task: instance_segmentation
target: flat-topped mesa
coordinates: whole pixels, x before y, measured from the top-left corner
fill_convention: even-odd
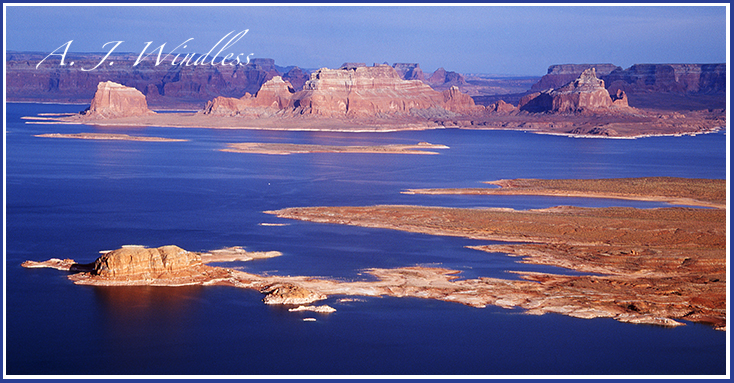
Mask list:
[[[579,77],[560,88],[531,94],[522,98],[518,106],[520,110],[534,112],[572,113],[591,112],[609,112],[615,109],[628,107],[626,94],[621,90],[612,97],[605,88],[603,80],[597,78],[595,68],[590,68],[583,71]]]
[[[392,66],[378,64],[368,67],[360,63],[346,63],[339,69],[331,69],[323,68],[311,74],[310,78],[304,85],[302,90],[294,93],[290,84],[277,77],[268,81],[254,97],[247,95],[240,99],[223,98],[219,97],[208,103],[202,114],[261,116],[272,115],[277,112],[281,115],[306,115],[322,117],[369,118],[384,118],[396,116],[414,116],[446,111],[463,114],[478,113],[484,110],[483,106],[475,105],[472,98],[459,92],[458,88],[439,92],[419,80],[403,80]],[[263,112],[262,108],[269,108],[269,112]]]
[[[682,93],[714,93],[726,91],[726,64],[636,64],[625,70],[617,70],[605,76],[608,88],[612,92],[619,89],[632,93],[663,92]]]
[[[103,254],[93,264],[93,275],[110,278],[132,277],[145,278],[156,278],[166,274],[174,274],[188,271],[193,267],[202,265],[201,256],[197,253],[187,251],[177,246],[172,245],[156,248],[147,248],[140,246],[128,246]]]
[[[337,116],[356,117],[387,117],[397,115],[414,115],[417,110],[443,109],[451,112],[460,113],[483,110],[483,106],[477,106],[469,96],[463,97],[456,94],[457,89],[448,93],[441,93],[419,80],[403,80],[394,68],[388,65],[376,65],[369,67],[355,67],[333,70],[324,68],[312,73],[311,78],[304,86],[303,91],[295,94],[293,106],[301,114],[309,114],[333,117]]]
[[[92,100],[89,108],[83,112],[84,116],[91,118],[101,118],[106,119],[150,115],[156,113],[148,109],[146,98],[141,92],[134,88],[125,86],[111,81],[107,81],[98,83],[96,94]]]
[[[548,72],[536,83],[532,85],[531,90],[536,91],[542,91],[560,87],[576,78],[585,70],[595,67],[597,76],[604,81],[608,90],[613,94],[619,89],[629,93],[647,93],[654,92],[677,93],[709,93],[726,92],[726,64],[722,63],[715,64],[636,64],[627,69],[611,64],[572,64],[552,65],[548,68]]]

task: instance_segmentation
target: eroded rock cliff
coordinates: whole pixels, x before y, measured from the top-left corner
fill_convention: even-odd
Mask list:
[[[188,270],[194,267],[202,265],[201,256],[197,253],[187,251],[177,246],[172,245],[156,248],[148,248],[135,246],[122,248],[105,253],[94,262],[92,274],[102,277],[118,278],[122,277],[157,278],[165,274],[173,274]]]
[[[575,79],[584,71],[591,68],[595,68],[597,76],[604,81],[608,90],[613,94],[619,89],[629,93],[651,92],[690,93],[709,93],[724,92],[726,88],[726,64],[636,64],[627,69],[610,64],[564,64],[550,66],[547,74],[531,87],[531,90],[540,91],[558,88]]]
[[[597,78],[595,68],[590,68],[583,71],[579,77],[560,88],[547,91],[533,93],[522,98],[518,106],[520,110],[535,112],[572,113],[607,111],[613,108],[621,108],[628,107],[626,95],[621,89],[612,97],[606,89],[603,80]]]
[[[271,115],[277,111],[284,115],[306,115],[326,117],[367,118],[383,118],[395,116],[409,116],[450,112],[455,113],[477,113],[483,111],[485,107],[475,105],[470,96],[461,93],[457,87],[453,87],[443,92],[436,91],[420,80],[403,80],[396,70],[388,65],[376,65],[368,68],[362,64],[347,63],[339,69],[331,69],[323,68],[313,73],[301,91],[295,93],[291,84],[276,77],[265,83],[254,97],[247,95],[239,100],[219,97],[207,104],[203,114],[262,116]]]
[[[562,64],[560,65],[551,65],[548,69],[547,74],[542,77],[539,81],[531,86],[531,90],[538,91],[559,88],[575,80],[586,70],[594,67],[597,75],[601,77],[607,75],[616,70],[622,70],[622,68],[611,64]]]
[[[96,94],[92,100],[89,108],[83,112],[84,115],[92,118],[99,119],[141,116],[147,115],[156,113],[148,109],[146,98],[141,92],[134,88],[124,86],[110,81],[98,83]]]

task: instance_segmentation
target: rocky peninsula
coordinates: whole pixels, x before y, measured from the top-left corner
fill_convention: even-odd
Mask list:
[[[626,93],[621,87],[611,94],[601,79],[597,78],[595,68],[585,70],[575,79],[560,88],[531,93],[521,98],[517,106],[500,100],[487,106],[479,105],[456,85],[439,92],[420,80],[405,80],[392,66],[375,64],[371,67],[347,64],[337,69],[323,68],[313,72],[300,91],[279,75],[267,80],[254,95],[247,93],[239,98],[218,96],[212,99],[198,113],[156,113],[149,110],[142,92],[110,82],[100,83],[90,108],[77,116],[44,117],[30,123],[84,124],[102,126],[151,126],[243,129],[362,132],[453,128],[522,130],[527,132],[576,136],[626,138],[656,135],[676,135],[706,133],[716,131],[726,126],[724,110],[714,109],[680,112],[668,112],[630,107]]]
[[[49,267],[74,272],[69,277],[74,283],[93,285],[224,285],[258,290],[265,295],[263,301],[268,304],[307,305],[334,295],[416,297],[456,302],[476,307],[492,306],[524,308],[528,314],[558,313],[580,318],[607,317],[624,322],[679,326],[682,320],[712,324],[717,329],[726,330],[726,211],[722,209],[666,208],[657,209],[560,207],[522,211],[507,209],[463,209],[411,206],[374,206],[370,207],[325,207],[293,208],[267,212],[283,218],[400,230],[435,235],[445,235],[508,242],[501,245],[487,245],[470,247],[489,254],[500,253],[521,257],[522,262],[558,266],[585,274],[577,275],[519,272],[520,280],[492,278],[458,279],[459,271],[434,267],[406,267],[394,269],[369,269],[365,271],[378,279],[374,281],[340,281],[308,276],[262,276],[227,268],[206,265],[210,263],[278,256],[277,252],[250,253],[239,247],[204,253],[189,252],[173,245],[150,249],[139,246],[129,246],[105,253],[91,264],[80,265],[71,260],[52,259],[44,262],[25,261],[23,267]],[[294,309],[330,313],[331,308],[306,306]],[[697,180],[674,179],[670,182],[688,182],[698,191]],[[569,183],[583,186],[583,182],[574,181]]]
[[[726,208],[726,180],[714,179],[686,179],[671,177],[642,177],[636,178],[557,180],[523,179],[488,181],[487,184],[499,186],[499,188],[474,188],[408,189],[402,193],[407,194],[416,194],[439,195],[445,194],[466,195],[528,195],[570,197],[599,198],[657,201],[680,205]]]

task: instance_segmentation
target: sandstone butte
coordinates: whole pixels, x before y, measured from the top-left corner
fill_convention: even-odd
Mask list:
[[[97,89],[89,107],[83,114],[91,118],[104,119],[126,117],[150,115],[156,113],[148,109],[146,98],[141,92],[134,88],[124,86],[110,81],[98,83]]]
[[[542,92],[536,92],[522,98],[518,106],[520,110],[539,112],[575,113],[580,112],[594,112],[600,110],[608,111],[615,109],[629,109],[627,96],[621,89],[611,97],[605,86],[604,81],[597,78],[595,68],[590,68],[583,71],[578,78],[560,88]]]
[[[447,128],[520,130],[528,132],[576,136],[613,137],[635,137],[655,135],[678,135],[714,132],[726,126],[725,111],[713,109],[680,113],[630,108],[625,92],[619,89],[610,95],[592,67],[585,70],[573,81],[560,88],[538,92],[523,97],[517,107],[501,100],[485,107],[474,103],[473,99],[455,86],[440,92],[419,80],[404,80],[394,68],[388,65],[365,66],[348,64],[339,69],[321,69],[313,73],[300,91],[295,91],[291,83],[278,76],[266,81],[255,95],[245,94],[242,98],[217,97],[207,103],[206,107],[197,113],[153,113],[145,106],[144,97],[134,89],[107,82],[100,85],[89,110],[82,115],[55,117],[25,117],[29,123],[84,124],[106,126],[153,126],[283,130],[340,131],[385,131]]]
[[[172,245],[150,250],[140,246],[127,246],[104,254],[93,263],[81,265],[70,259],[53,259],[43,262],[25,261],[23,267],[50,267],[73,272],[69,277],[76,284],[101,285],[223,285],[255,289],[265,294],[264,302],[270,304],[306,305],[326,298],[331,295],[417,297],[455,302],[477,307],[492,305],[508,308],[520,307],[530,314],[556,313],[581,318],[611,318],[624,322],[678,327],[684,320],[710,324],[721,330],[726,330],[726,209],[663,208],[659,209],[561,207],[523,211],[508,209],[458,209],[414,206],[373,206],[369,207],[326,207],[292,208],[269,212],[283,218],[391,229],[422,233],[501,241],[507,243],[469,247],[492,254],[499,253],[522,257],[522,262],[556,266],[577,271],[583,275],[565,275],[519,271],[520,280],[490,278],[458,279],[459,271],[433,267],[411,267],[364,270],[378,280],[345,282],[305,276],[262,276],[205,264],[279,256],[278,252],[250,253],[241,248],[229,248],[207,253],[193,253]],[[685,198],[702,191],[706,199],[720,202],[725,183],[666,178],[638,180],[621,179],[595,184],[596,180],[561,182],[549,188],[574,189],[579,192],[605,190],[617,183],[642,182],[655,187],[687,182],[693,186],[682,193]]]

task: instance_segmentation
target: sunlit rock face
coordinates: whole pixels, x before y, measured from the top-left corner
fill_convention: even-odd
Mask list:
[[[106,81],[98,84],[96,93],[91,102],[89,109],[85,111],[85,115],[96,118],[117,118],[124,117],[141,116],[155,113],[148,108],[146,98],[141,92],[134,88],[125,86],[111,81]]]
[[[597,78],[595,69],[591,68],[583,71],[579,77],[560,88],[531,94],[522,98],[519,104],[519,108],[524,111],[535,112],[571,113],[603,111],[609,110],[612,106],[627,107],[626,94],[618,91],[613,99],[605,88],[604,81]]]
[[[195,266],[202,266],[201,256],[197,253],[187,251],[177,246],[171,245],[157,248],[131,247],[124,247],[107,253],[98,258],[93,265],[93,274],[102,277],[149,277],[154,278],[166,274],[172,274],[188,270]]]
[[[456,86],[441,92],[436,91],[420,80],[404,80],[394,68],[388,65],[377,65],[370,67],[360,64],[348,63],[337,69],[323,68],[311,74],[310,78],[303,86],[303,90],[294,93],[293,86],[279,77],[275,77],[264,84],[254,97],[247,94],[239,99],[219,97],[208,103],[203,113],[208,114],[228,115],[267,116],[279,111],[284,115],[307,115],[325,117],[367,118],[383,118],[395,116],[411,116],[421,110],[438,110],[459,113],[474,113],[483,111],[484,107],[475,105],[471,97],[460,92]]]
[[[542,77],[539,81],[531,86],[531,90],[538,91],[559,88],[573,81],[579,77],[581,73],[590,68],[595,68],[597,76],[603,77],[611,73],[616,70],[622,70],[622,68],[612,64],[562,64],[558,65],[551,65],[548,69],[547,74]]]

